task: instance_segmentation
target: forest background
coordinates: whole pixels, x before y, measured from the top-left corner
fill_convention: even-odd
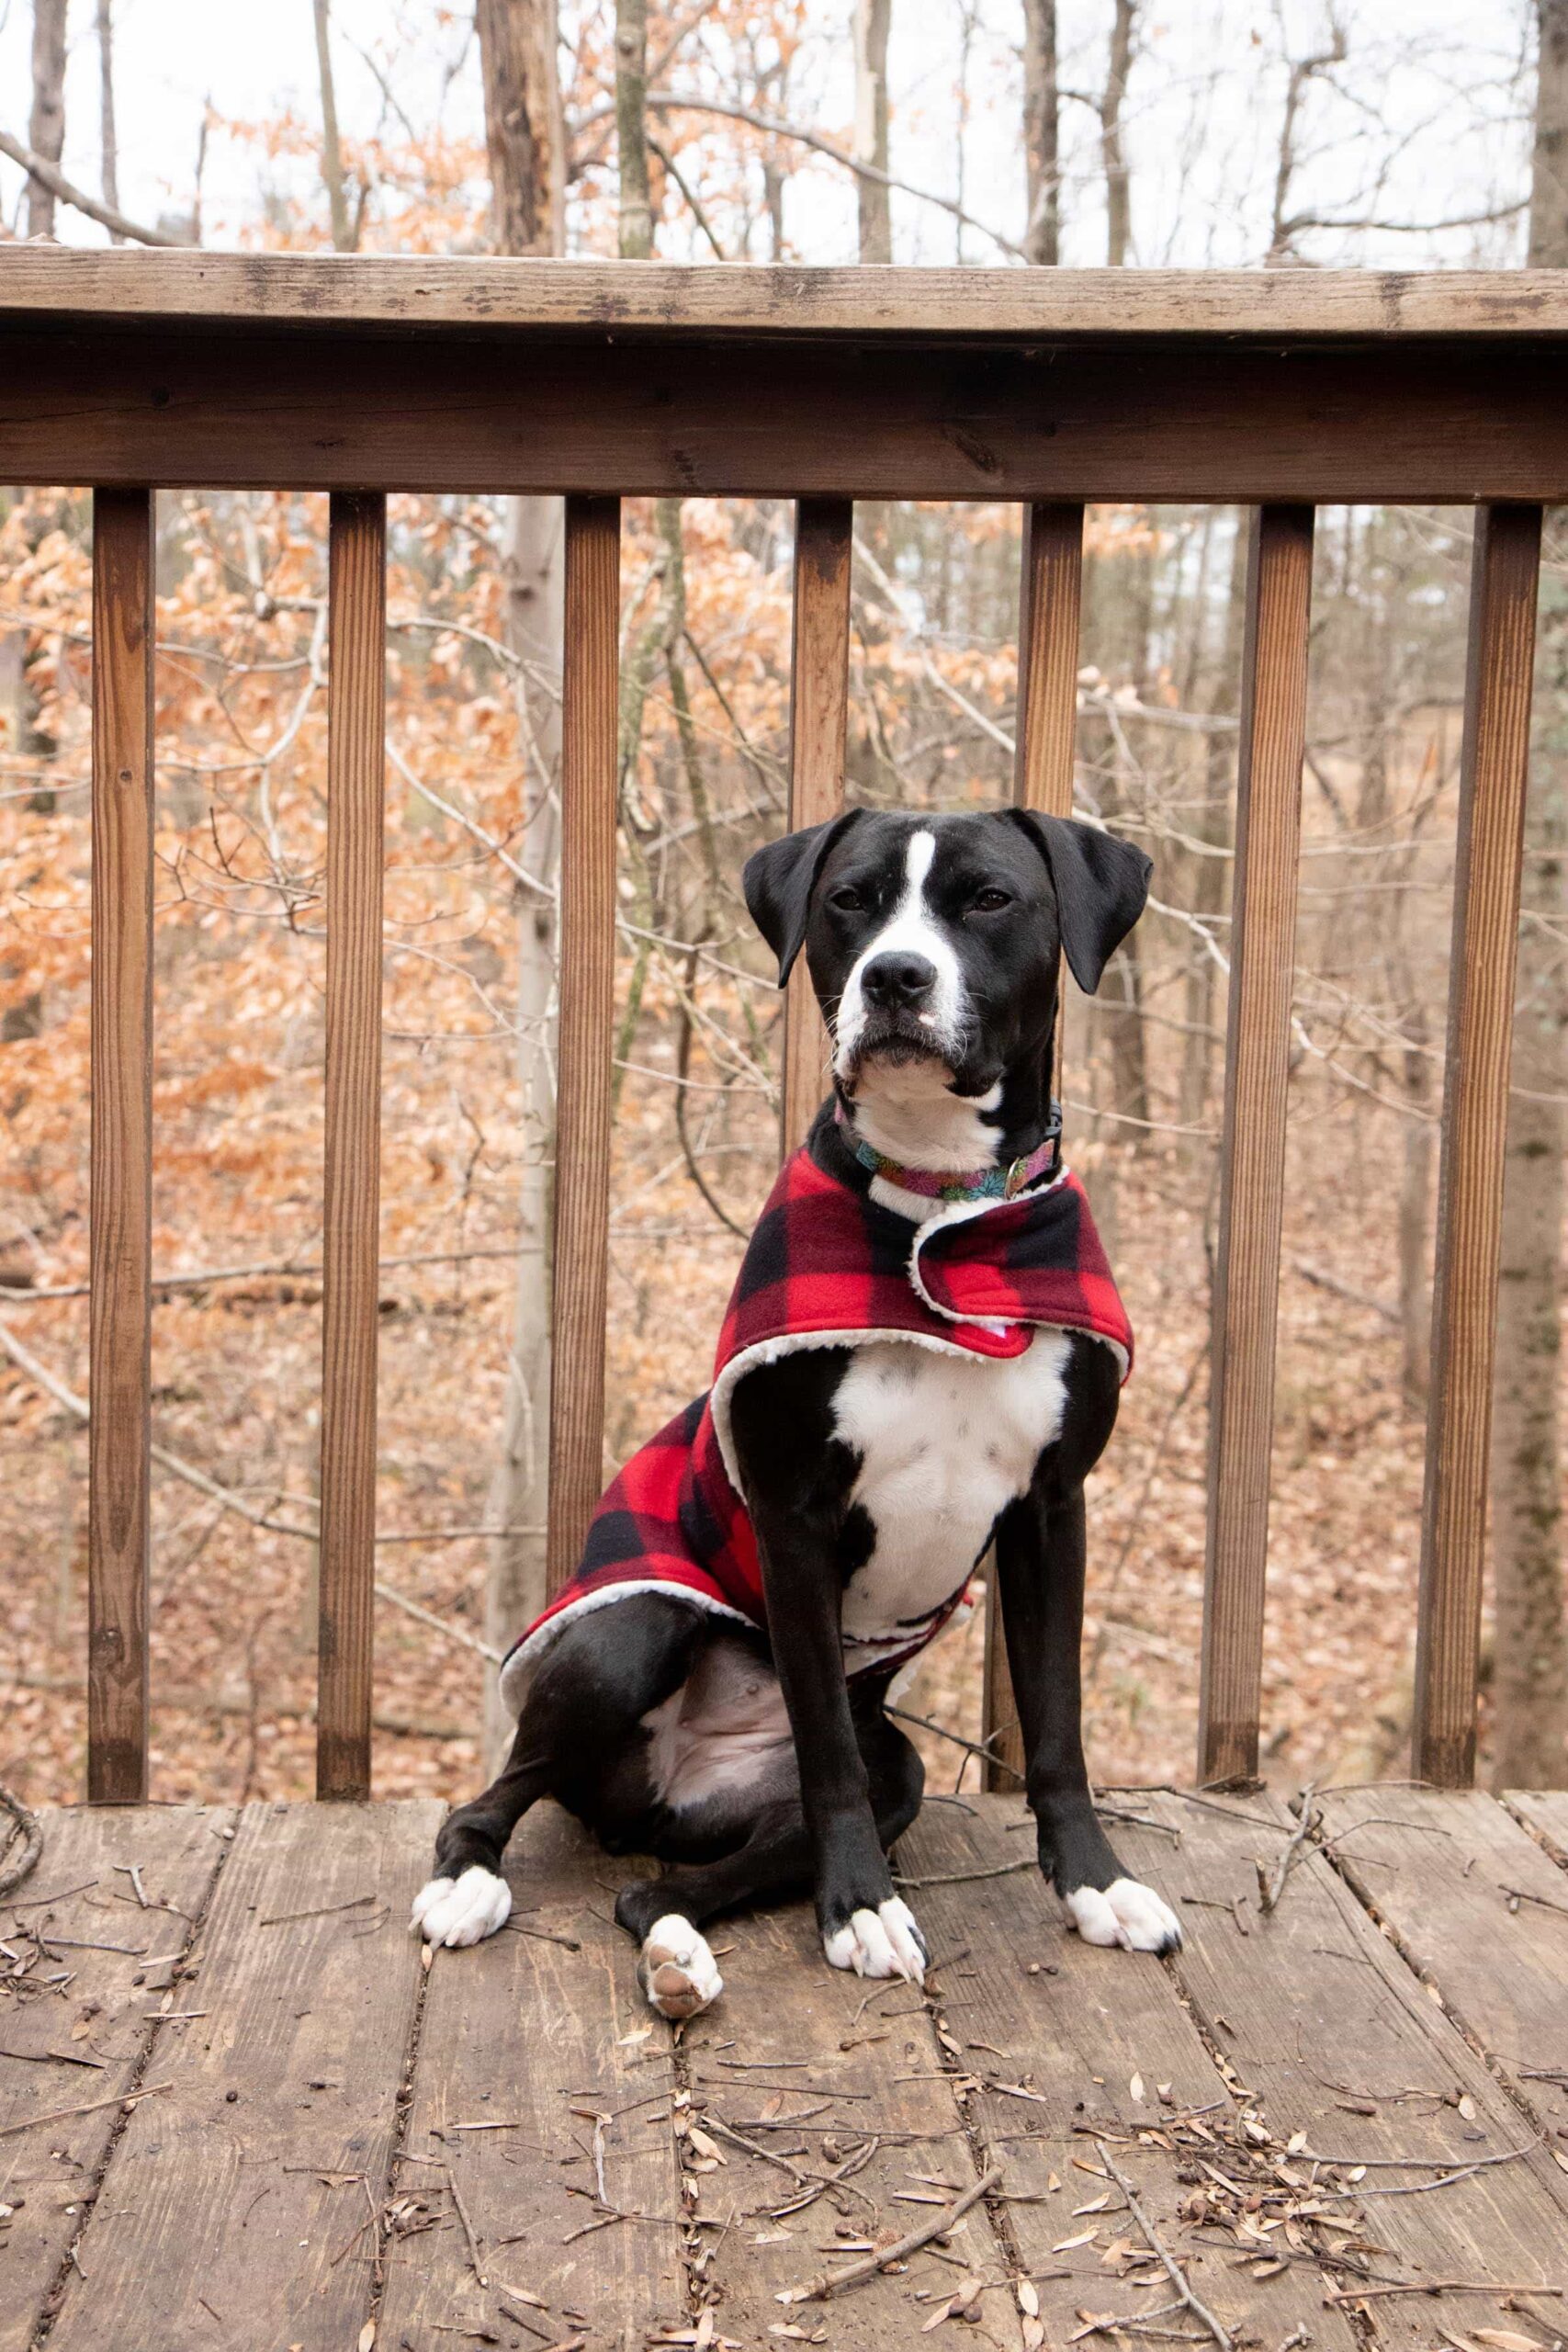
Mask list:
[[[0,240],[1012,267],[1568,266],[1568,0],[294,0],[269,11],[213,10],[203,0],[0,0]],[[169,493],[160,499],[153,1504],[153,1793],[211,1798],[306,1793],[311,1784],[323,995],[325,500]],[[379,1793],[468,1792],[497,1728],[486,1657],[505,1646],[542,1587],[559,680],[559,509],[552,501],[398,497],[390,504],[376,1785]],[[1471,516],[1467,510],[1324,509],[1318,519],[1280,1335],[1263,1739],[1270,1769],[1338,1780],[1402,1770],[1407,1731]],[[1086,1177],[1140,1338],[1115,1442],[1092,1487],[1087,1677],[1090,1764],[1101,1781],[1184,1778],[1191,1768],[1246,517],[1228,508],[1089,510],[1077,791],[1082,808],[1144,843],[1156,861],[1154,907],[1097,997],[1069,1010],[1064,1089],[1069,1157]],[[780,501],[631,500],[625,510],[618,961],[607,1470],[704,1383],[740,1244],[772,1178],[781,1001],[738,892],[744,854],[784,822],[793,510]],[[37,1802],[80,1792],[85,1668],[90,497],[81,490],[0,492],[0,1777]],[[1563,843],[1568,828],[1568,539],[1555,518],[1543,578],[1501,1301],[1483,1769],[1500,1783],[1568,1778],[1559,1344],[1563,1259]],[[849,790],[866,806],[996,806],[1009,796],[1016,674],[1019,511],[1009,504],[857,508]],[[977,1619],[923,1665],[907,1705],[936,1779],[974,1781],[982,1641]]]

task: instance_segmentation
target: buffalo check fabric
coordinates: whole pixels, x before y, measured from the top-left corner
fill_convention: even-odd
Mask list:
[[[1125,1378],[1132,1363],[1132,1332],[1079,1181],[1067,1170],[1011,1199],[954,1204],[918,1227],[872,1197],[872,1179],[846,1147],[828,1110],[782,1170],[743,1258],[716,1351],[714,1385],[633,1455],[605,1492],[591,1524],[581,1568],[513,1647],[502,1670],[502,1695],[516,1709],[537,1661],[569,1622],[637,1591],[670,1591],[716,1615],[766,1632],[766,1611],[758,1551],[729,1439],[729,1397],[745,1372],[798,1348],[903,1339],[947,1352],[1004,1359],[1022,1354],[1040,1327],[1087,1334],[1113,1348]],[[846,1668],[856,1673],[906,1661],[932,1638],[964,1599],[968,1580],[919,1626],[889,1626],[886,1638],[856,1641]]]

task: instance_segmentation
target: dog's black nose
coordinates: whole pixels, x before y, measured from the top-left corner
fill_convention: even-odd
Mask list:
[[[930,996],[938,978],[934,964],[919,955],[905,951],[886,951],[870,959],[861,977],[862,992],[867,1002],[887,1012],[918,1005]]]

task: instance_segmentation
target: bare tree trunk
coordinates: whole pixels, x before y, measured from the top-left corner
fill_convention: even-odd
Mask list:
[[[330,42],[330,0],[314,0],[314,17],[322,122],[322,176],[329,198],[333,247],[340,252],[352,250],[353,241],[340,144]]]
[[[34,0],[32,54],[32,99],[28,142],[35,154],[58,166],[63,149],[67,0]],[[55,232],[56,199],[51,190],[29,176],[27,193],[27,237],[52,237]]]
[[[622,259],[650,259],[653,249],[652,213],[649,173],[646,100],[648,0],[616,0],[615,93],[619,177],[618,248]]]
[[[1560,1299],[1564,1204],[1564,986],[1559,941],[1564,912],[1564,852],[1568,835],[1564,700],[1568,695],[1568,653],[1561,627],[1551,627],[1544,642],[1542,722],[1527,814],[1519,977],[1507,1136],[1493,1442],[1495,1603],[1494,1786],[1562,1785],[1568,1729],[1568,1662],[1561,1561],[1562,1501],[1559,1427]],[[1529,258],[1531,267],[1568,266],[1568,0],[1538,0],[1540,61]]]
[[[100,76],[100,187],[106,206],[117,211],[119,208],[118,175],[118,142],[116,124],[113,61],[112,0],[97,0],[97,32]],[[111,232],[111,242],[118,243],[125,242],[118,232]]]
[[[476,19],[481,57],[487,140],[492,188],[492,240],[496,252],[511,254],[558,254],[564,248],[564,167],[556,50],[556,7],[524,0],[477,0]]]
[[[856,0],[853,30],[855,94],[853,153],[856,160],[885,173],[889,169],[889,121],[887,61],[892,0]],[[886,184],[857,176],[859,257],[863,263],[889,264],[892,260],[890,191]]]
[[[485,1600],[486,1641],[503,1652],[542,1607],[546,1597],[551,1300],[549,1278],[555,1001],[559,702],[549,683],[559,679],[564,608],[564,516],[558,498],[518,498],[509,502],[506,518],[507,642],[519,662],[518,699],[527,811],[520,863],[547,893],[519,888],[518,1077],[525,1142],[519,1186],[519,1246],[504,1423],[488,1507],[491,1523],[514,1532],[491,1542]],[[564,144],[557,73],[557,0],[479,0],[477,13],[492,193],[493,237],[497,251],[555,254],[564,244]],[[493,1767],[512,1733],[492,1668],[486,1678],[485,1750]]]
[[[1024,132],[1028,217],[1023,243],[1027,259],[1037,266],[1056,266],[1060,257],[1059,113],[1056,0],[1024,0]]]
[[[1101,150],[1106,187],[1108,265],[1114,267],[1125,266],[1130,244],[1130,179],[1122,134],[1122,113],[1132,61],[1139,0],[1114,0],[1114,13],[1106,80],[1100,102]]]

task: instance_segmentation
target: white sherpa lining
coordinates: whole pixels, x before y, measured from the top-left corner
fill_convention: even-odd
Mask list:
[[[1065,1164],[1049,1183],[1015,1195],[1011,1201],[989,1199],[984,1201],[953,1203],[920,1226],[914,1236],[907,1272],[912,1289],[929,1310],[948,1322],[967,1324],[999,1335],[1017,1323],[1033,1319],[988,1317],[947,1309],[925,1286],[920,1273],[920,1253],[926,1241],[940,1232],[1021,1201],[1045,1197],[1065,1183],[1069,1172]],[[1130,1365],[1126,1349],[1104,1333],[1067,1323],[1033,1324],[1033,1328],[1059,1329],[1095,1340],[1111,1350],[1124,1382]]]
[[[506,1657],[498,1680],[502,1702],[514,1718],[518,1716],[536,1667],[567,1625],[612,1603],[639,1593],[668,1593],[714,1616],[726,1618],[756,1631],[751,1620],[725,1602],[675,1580],[649,1577],[610,1583],[581,1595],[530,1631]]]

